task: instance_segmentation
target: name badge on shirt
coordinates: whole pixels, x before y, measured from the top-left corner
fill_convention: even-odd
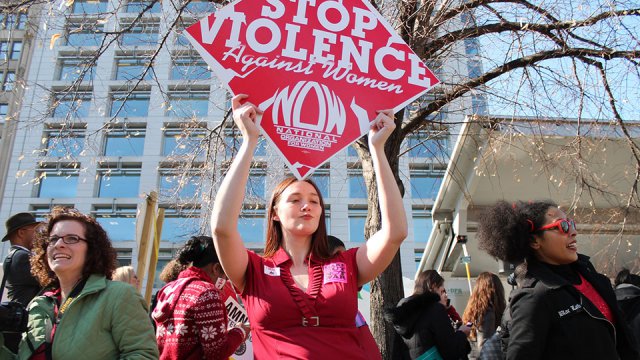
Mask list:
[[[265,265],[264,268],[264,272],[266,275],[273,276],[280,276],[280,268],[278,267],[269,267]]]
[[[327,264],[323,266],[324,279],[323,284],[332,283],[347,283],[347,277],[346,264],[342,262],[337,262],[333,263]]]
[[[217,278],[215,285],[215,286],[218,290],[222,290],[226,282],[226,280],[222,278]]]

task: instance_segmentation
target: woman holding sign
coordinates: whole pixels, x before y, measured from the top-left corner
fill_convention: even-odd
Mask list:
[[[332,255],[328,249],[323,198],[313,181],[288,178],[277,185],[268,204],[268,229],[264,255],[260,256],[246,249],[238,231],[238,220],[242,207],[245,188],[254,151],[258,142],[259,130],[255,122],[261,111],[250,102],[242,103],[248,96],[238,94],[232,102],[234,120],[243,135],[243,143],[218,191],[212,214],[212,232],[221,263],[229,278],[241,293],[251,324],[254,354],[256,359],[290,358],[325,359],[332,355],[350,359],[366,359],[364,353],[358,342],[358,331],[354,322],[357,311],[357,292],[359,287],[372,280],[388,266],[407,234],[407,222],[400,193],[384,153],[384,144],[395,127],[392,111],[380,111],[369,131],[369,142],[379,194],[382,227],[362,246]]]

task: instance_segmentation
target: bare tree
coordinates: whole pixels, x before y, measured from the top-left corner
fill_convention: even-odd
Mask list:
[[[630,175],[634,181],[626,196],[626,208],[615,216],[623,218],[638,207],[637,183],[640,178],[640,150],[638,143],[626,128],[626,122],[640,119],[637,109],[640,72],[639,14],[640,4],[635,0],[593,1],[581,0],[533,2],[525,0],[415,0],[385,1],[370,1],[396,28],[398,32],[417,54],[441,77],[443,82],[428,95],[396,115],[397,128],[386,146],[386,152],[400,188],[404,190],[399,169],[400,158],[406,151],[403,145],[412,134],[426,129],[434,135],[443,132],[453,135],[465,114],[492,113],[517,117],[530,116],[532,123],[543,117],[570,117],[579,119],[592,119],[617,127],[625,139],[635,162],[635,171]],[[82,89],[100,58],[120,45],[127,34],[154,29],[158,36],[145,50],[146,62],[127,81],[123,89],[122,108],[131,94],[161,81],[152,66],[169,41],[174,41],[181,31],[205,13],[193,13],[195,0],[164,0],[162,14],[152,13],[159,0],[150,0],[141,4],[137,12],[121,19],[122,8],[106,8],[82,19],[69,14],[66,24],[48,24],[50,31],[58,31],[60,41],[69,41],[69,35],[80,33],[96,35],[96,47],[82,58],[76,79],[67,87],[52,94],[51,111],[58,107],[60,98],[72,102],[72,110],[80,106]],[[209,181],[189,202],[207,203],[212,197],[208,193],[224,170],[224,162],[233,156],[233,142],[225,141],[225,134],[233,134],[232,125],[225,121],[219,128],[206,129],[198,150],[185,154],[177,154],[172,163],[175,169],[176,196],[188,181],[178,174],[200,174]],[[392,264],[372,285],[371,308],[371,327],[386,360],[392,357],[393,329],[383,319],[383,307],[395,304],[404,296],[399,254]],[[376,187],[367,140],[363,138],[355,144],[361,162],[368,193],[369,210],[365,232],[367,237],[378,229],[380,222]],[[28,7],[39,8],[44,18],[49,12],[74,7],[74,1],[13,0],[0,5],[0,12],[24,11]],[[587,158],[575,158],[573,174],[582,179],[585,191],[605,191],[588,175]],[[172,57],[186,59],[184,71],[196,71],[201,63],[186,46],[183,53],[173,53]],[[195,113],[192,122],[183,127],[182,139],[189,139],[194,129],[202,131]],[[73,111],[69,111],[61,123],[66,135],[74,128]],[[100,131],[109,131],[119,120],[120,109],[111,109],[111,119]],[[582,138],[588,128],[577,127],[575,147],[590,146]],[[178,88],[187,91],[196,91],[199,83],[188,78]],[[170,112],[175,99],[163,92],[164,107]],[[228,107],[222,100],[213,106]],[[549,161],[554,161],[554,155],[546,154]],[[123,0],[121,7],[128,6]]]

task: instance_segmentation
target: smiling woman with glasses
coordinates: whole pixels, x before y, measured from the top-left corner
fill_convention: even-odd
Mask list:
[[[519,202],[512,204],[502,201],[493,206],[481,217],[476,235],[480,248],[502,261],[518,264],[515,273],[518,287],[511,293],[509,305],[502,319],[509,319],[501,325],[508,329],[507,359],[638,359],[633,339],[618,307],[611,283],[607,277],[597,272],[588,257],[578,253],[578,242],[576,224],[554,203],[549,201]]]
[[[116,253],[105,231],[96,220],[73,209],[55,207],[49,217],[45,231],[37,234],[33,248],[33,255],[31,259],[32,272],[44,289],[41,296],[34,298],[29,306],[29,329],[23,338],[17,355],[17,359],[112,359],[123,358],[157,359],[158,353],[152,326],[148,319],[146,304],[134,288],[126,284],[110,280],[116,265]],[[0,358],[11,357],[6,348],[2,348]]]

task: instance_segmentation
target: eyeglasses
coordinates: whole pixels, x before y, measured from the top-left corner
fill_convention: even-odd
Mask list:
[[[86,239],[82,238],[77,235],[71,234],[67,235],[61,236],[54,235],[49,237],[47,245],[52,246],[57,243],[59,239],[62,239],[65,244],[70,245],[75,244],[82,240],[82,241],[86,241]]]
[[[575,223],[573,219],[559,219],[552,223],[544,226],[539,229],[539,231],[551,230],[556,228],[560,230],[560,232],[564,234],[568,234],[571,230],[575,231],[576,227]]]

